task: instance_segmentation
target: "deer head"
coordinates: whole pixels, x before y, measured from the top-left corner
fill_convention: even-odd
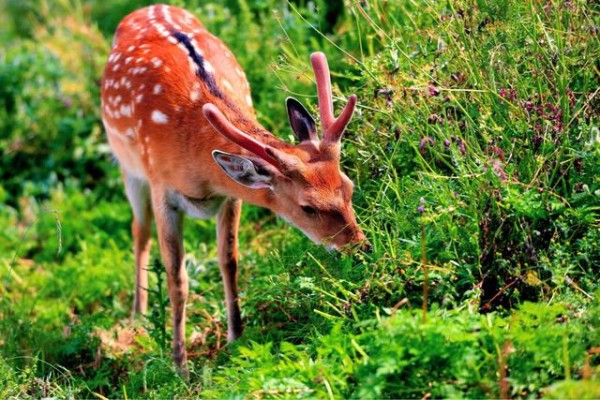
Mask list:
[[[311,60],[317,83],[318,105],[322,129],[322,140],[318,134],[315,120],[299,101],[291,97],[286,100],[289,121],[299,143],[294,145],[278,141],[266,144],[242,131],[232,124],[214,104],[207,103],[203,107],[204,116],[220,134],[247,151],[243,154],[231,154],[217,150],[213,151],[213,157],[226,174],[239,184],[257,190],[267,190],[269,201],[268,207],[301,230],[316,243],[324,245],[331,249],[339,249],[349,244],[359,244],[365,251],[370,247],[357,223],[352,205],[353,183],[340,169],[340,155],[342,135],[352,116],[357,100],[353,93],[338,118],[334,117],[329,69],[325,55],[321,53],[312,53]]]

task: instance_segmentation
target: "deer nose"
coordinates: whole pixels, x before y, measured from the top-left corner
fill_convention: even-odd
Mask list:
[[[373,247],[360,228],[357,228],[354,234],[354,237],[352,241],[352,245],[355,250],[359,250],[365,253],[369,254],[373,253]]]
[[[365,240],[360,247],[360,250],[365,253],[370,254],[374,253],[373,252],[373,248],[371,244],[368,240]]]

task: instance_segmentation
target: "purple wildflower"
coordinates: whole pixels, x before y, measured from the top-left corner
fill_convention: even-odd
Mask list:
[[[444,122],[444,118],[437,114],[431,114],[428,118],[428,122],[431,124],[437,124],[435,123],[443,124]]]
[[[460,151],[463,156],[466,155],[466,150],[464,141],[461,139],[457,139],[457,144]]]
[[[424,154],[425,150],[426,147],[429,142],[430,146],[434,144],[434,140],[430,137],[424,137],[421,141],[419,146],[419,150],[422,155]]]
[[[423,213],[425,209],[424,205],[425,203],[425,199],[422,197],[421,196],[419,203],[420,201],[420,205],[417,208],[417,210],[421,213]]]
[[[386,89],[380,89],[375,91],[375,97],[377,97],[380,95],[382,95],[386,97],[386,104],[388,108],[392,108],[393,104],[392,100],[393,90],[388,88],[384,88]]]
[[[432,96],[438,96],[440,93],[440,89],[432,85],[430,85],[429,88],[429,95]]]
[[[501,162],[497,160],[493,160],[492,163],[493,172],[498,176],[501,181],[506,181],[507,177],[506,173],[505,173],[503,164]]]
[[[68,96],[64,96],[62,99],[63,105],[67,108],[71,108],[73,104],[72,98]]]

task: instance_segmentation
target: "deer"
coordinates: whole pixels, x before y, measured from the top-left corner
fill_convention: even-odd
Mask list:
[[[133,11],[118,24],[101,81],[101,116],[110,147],[119,165],[126,195],[133,212],[132,232],[135,261],[135,290],[132,314],[147,314],[148,267],[151,247],[151,226],[155,222],[162,261],[166,269],[168,293],[172,309],[174,363],[185,375],[187,360],[185,337],[185,307],[188,295],[188,276],[185,268],[182,231],[184,215],[206,219],[216,216],[218,261],[224,287],[227,316],[227,340],[232,341],[240,337],[243,327],[238,298],[238,230],[243,202],[269,209],[298,228],[314,242],[336,251],[351,247],[368,251],[370,245],[357,222],[352,204],[353,183],[340,169],[341,139],[357,104],[357,95],[351,94],[338,117],[334,117],[330,71],[324,54],[316,51],[310,58],[316,81],[322,139],[318,134],[315,120],[299,101],[291,97],[286,100],[288,118],[298,144],[287,143],[266,130],[258,121],[253,107],[249,83],[241,66],[223,41],[211,34],[193,14],[181,8],[165,5],[153,5]]]

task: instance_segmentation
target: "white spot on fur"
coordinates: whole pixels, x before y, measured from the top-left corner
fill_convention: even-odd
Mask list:
[[[135,135],[135,133],[133,129],[132,128],[128,128],[125,133],[126,136],[130,138],[133,138]]]
[[[188,52],[188,51],[184,44],[179,42],[177,45],[187,56]]]
[[[125,117],[131,117],[132,113],[132,109],[131,106],[123,104],[120,108],[120,113]]]
[[[231,84],[227,79],[223,79],[222,82],[223,87],[229,91],[233,91],[233,88]]]
[[[111,118],[113,118],[113,114],[111,108],[106,104],[103,105],[103,110],[104,114],[108,115]]]
[[[168,123],[168,118],[165,114],[158,110],[153,110],[151,116],[152,121],[157,124],[164,124]]]
[[[214,69],[212,65],[206,60],[204,60],[203,64],[204,68],[207,73],[214,74]]]
[[[157,68],[161,66],[163,62],[162,61],[161,59],[157,57],[153,57],[151,60],[152,64]]]
[[[195,19],[194,15],[189,12],[190,11],[184,10],[183,9],[183,14],[185,23],[189,24]]]
[[[127,50],[129,52],[133,52],[131,51],[135,50],[135,46],[131,45],[132,46],[129,46]]]
[[[154,26],[157,30],[160,35],[164,37],[169,37],[170,35],[169,31],[165,28],[165,26],[159,23],[155,23]]]
[[[194,74],[196,73],[198,68],[196,63],[195,65],[195,63],[192,58],[188,57],[188,65],[190,69]]]
[[[132,69],[132,74],[135,75],[141,74],[147,71],[147,68],[145,67],[136,67]]]
[[[139,104],[141,103],[143,98],[143,94],[138,94],[135,98],[135,102]]]
[[[199,89],[194,88],[190,93],[190,100],[193,102],[199,101],[201,94],[199,90]]]
[[[173,21],[170,11],[170,10],[169,6],[165,5],[163,5],[163,8],[162,8],[165,20],[167,22],[177,30],[181,30],[182,29],[180,25]]]
[[[153,89],[153,94],[155,94],[156,95],[161,93],[162,91],[162,86],[160,84],[156,84]]]
[[[201,56],[203,56],[204,55],[202,51],[199,47],[195,39],[193,39],[192,38],[191,43],[193,47],[195,52]]]
[[[247,95],[246,97],[246,101],[249,106],[252,106],[253,102],[252,104],[252,99],[250,95]]]
[[[120,67],[120,64],[115,64],[112,69],[113,72],[117,71]]]
[[[133,57],[127,57],[125,60],[125,64],[128,64],[132,61]]]

